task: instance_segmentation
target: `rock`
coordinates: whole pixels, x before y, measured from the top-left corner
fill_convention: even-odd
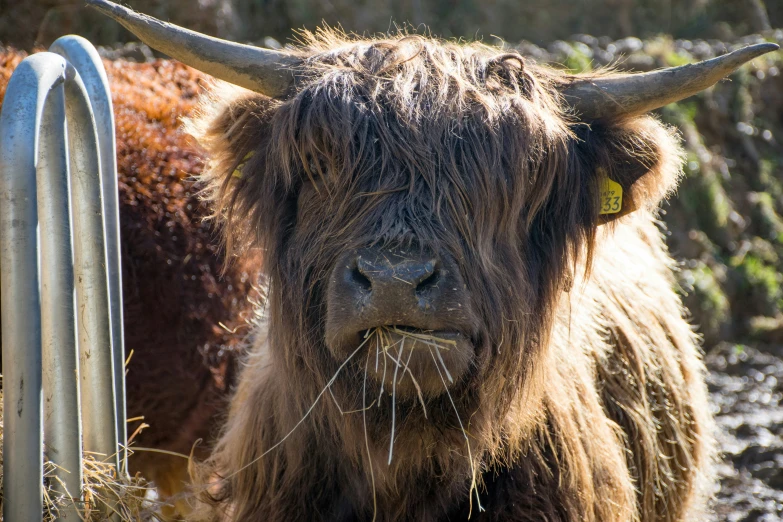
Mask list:
[[[155,58],[153,51],[145,44],[137,42],[129,42],[118,48],[110,48],[102,46],[98,47],[99,54],[104,58],[111,60],[123,60],[138,63],[153,62]]]

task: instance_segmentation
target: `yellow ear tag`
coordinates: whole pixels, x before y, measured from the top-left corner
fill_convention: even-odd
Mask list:
[[[599,215],[614,214],[618,213],[622,210],[623,204],[623,190],[620,184],[604,176],[601,187],[600,198],[600,210]]]
[[[255,151],[249,151],[244,157],[232,174],[232,177],[240,179],[243,177],[241,170],[247,162],[253,155]]]

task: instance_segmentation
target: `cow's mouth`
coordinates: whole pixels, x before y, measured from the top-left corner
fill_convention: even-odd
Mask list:
[[[457,385],[465,378],[475,357],[474,344],[469,336],[452,329],[429,330],[407,325],[394,324],[375,327],[358,332],[360,343],[366,344],[366,350],[359,350],[364,355],[368,381],[374,382],[377,387],[401,398],[415,398],[422,399],[438,396]]]
[[[360,379],[365,380],[368,391],[374,386],[399,398],[423,399],[439,396],[465,382],[476,357],[479,322],[472,312],[470,295],[454,259],[450,256],[422,246],[390,245],[375,245],[370,247],[347,251],[337,261],[330,275],[326,295],[325,340],[332,357],[341,363],[351,356],[353,366],[361,369]]]

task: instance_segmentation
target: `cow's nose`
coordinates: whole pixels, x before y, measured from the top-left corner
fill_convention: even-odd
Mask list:
[[[373,301],[390,299],[395,300],[399,304],[407,303],[413,299],[421,299],[437,285],[440,271],[438,260],[431,256],[414,256],[393,254],[379,255],[379,253],[365,251],[364,255],[358,255],[354,263],[349,264],[350,275],[347,279],[347,284],[355,286],[354,291],[369,293]]]
[[[401,357],[403,350],[410,350],[405,360],[418,377],[424,376],[425,368],[435,371],[431,366],[434,355],[442,356],[451,376],[466,371],[473,356],[472,336],[477,328],[471,312],[468,290],[453,258],[447,255],[440,256],[425,248],[411,249],[376,246],[345,252],[333,267],[327,289],[325,336],[327,347],[337,360],[344,360],[366,342],[370,342],[368,353],[383,347],[383,355]],[[443,384],[436,373],[431,373],[433,388],[427,388],[435,394]],[[443,346],[438,345],[433,339],[442,339]]]
[[[443,264],[438,256],[423,252],[375,247],[361,249],[345,255],[333,273],[329,289],[329,301],[330,315],[335,321],[332,325],[341,329],[346,328],[355,332],[376,326],[393,325],[405,325],[422,329],[435,327],[434,318],[438,311],[445,312],[451,308],[457,308],[462,305],[444,306],[446,296],[462,290],[462,284],[452,280],[455,276]],[[449,295],[451,301],[462,301],[458,296]]]

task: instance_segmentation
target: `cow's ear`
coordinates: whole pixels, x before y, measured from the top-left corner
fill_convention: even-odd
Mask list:
[[[653,210],[669,194],[673,191],[681,174],[683,155],[676,132],[652,117],[647,116],[609,123],[596,123],[579,132],[581,140],[580,147],[588,160],[593,175],[587,177],[593,185],[590,192],[594,195],[597,223],[602,224],[612,222],[639,209]]]
[[[269,123],[276,107],[274,100],[228,84],[218,83],[212,87],[207,95],[202,97],[201,107],[186,123],[186,129],[207,153],[208,163],[198,178],[204,188],[202,194],[212,205],[214,218],[223,225],[222,232],[227,254],[239,253],[245,248],[259,245],[270,237],[269,231],[277,225],[275,219],[282,213],[278,211],[273,179],[266,172],[265,151],[270,140]]]

